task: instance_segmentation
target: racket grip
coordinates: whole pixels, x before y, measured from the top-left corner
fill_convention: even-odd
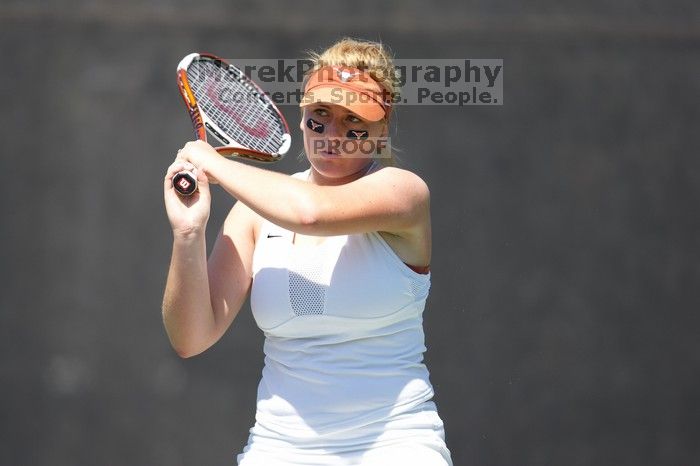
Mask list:
[[[196,178],[192,172],[188,171],[182,171],[173,176],[173,186],[176,191],[182,196],[189,196],[193,194],[197,189],[197,182]]]

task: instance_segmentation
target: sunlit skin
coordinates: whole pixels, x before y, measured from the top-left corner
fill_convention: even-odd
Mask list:
[[[354,153],[346,153],[342,151],[342,144],[339,150],[332,151],[328,150],[331,146],[328,142],[345,140],[349,130],[367,130],[370,139],[375,138],[386,137],[388,133],[386,119],[374,122],[363,119],[349,110],[339,105],[323,103],[316,103],[303,108],[302,118],[299,125],[304,137],[304,146],[307,157],[311,165],[311,182],[320,185],[339,185],[353,181],[363,176],[368,166],[373,160],[371,156],[363,156],[359,150]],[[324,125],[324,132],[320,134],[307,127],[306,122],[310,118]],[[323,148],[319,150],[314,148],[314,140],[324,140]]]

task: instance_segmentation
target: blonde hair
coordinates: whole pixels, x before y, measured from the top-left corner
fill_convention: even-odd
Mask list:
[[[399,80],[391,53],[382,43],[365,40],[355,39],[346,37],[340,40],[320,53],[311,51],[307,53],[313,65],[306,75],[305,82],[317,70],[326,66],[338,66],[354,68],[367,72],[385,90],[391,102],[398,101],[400,89]],[[379,158],[380,164],[387,166],[395,166],[398,161],[395,153],[396,147],[389,147],[389,157]],[[388,126],[388,117],[385,118]]]

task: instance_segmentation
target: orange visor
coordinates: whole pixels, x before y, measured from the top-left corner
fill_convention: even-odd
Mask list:
[[[353,112],[362,118],[371,121],[378,121],[390,115],[391,105],[389,92],[385,89],[367,73],[356,68],[327,66],[319,69],[312,74],[307,82],[300,106],[304,107],[314,103],[325,103],[339,105]]]

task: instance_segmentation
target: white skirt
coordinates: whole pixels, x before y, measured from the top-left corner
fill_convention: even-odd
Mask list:
[[[341,466],[352,465],[377,466],[452,466],[450,453],[445,444],[444,427],[433,402],[429,400],[410,411],[381,422],[376,422],[359,429],[328,434],[311,439],[294,439],[266,429],[258,423],[252,428],[248,443],[241,454],[237,456],[238,466]]]

